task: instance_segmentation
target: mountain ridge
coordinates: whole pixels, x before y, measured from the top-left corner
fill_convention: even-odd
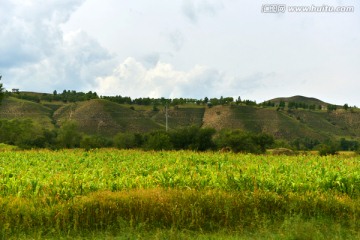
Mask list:
[[[280,100],[287,103],[294,102],[327,106],[329,104],[318,99],[298,95],[293,97],[283,98],[275,98],[269,101],[274,102],[275,106],[267,106],[263,104],[251,106],[240,103],[233,102],[211,106],[204,104],[194,104],[186,103],[168,107],[168,121],[169,129],[176,129],[188,126],[209,127],[217,130],[228,129],[237,129],[257,133],[268,133],[279,139],[290,141],[301,138],[317,139],[322,140],[333,138],[337,139],[342,138],[360,139],[360,111],[354,109],[346,110],[340,107],[335,110],[329,111],[323,108],[314,110],[301,108],[297,109],[286,107],[279,109]],[[111,137],[120,132],[127,132],[140,133],[165,129],[166,119],[166,112],[163,106],[156,107],[151,105],[121,104],[104,99],[94,99],[70,103],[58,101],[45,101],[41,100],[37,102],[7,96],[0,107],[0,119],[31,119],[39,126],[50,129],[61,127],[64,122],[71,121],[76,122],[80,131],[92,135],[101,135]],[[39,96],[43,93],[31,93]]]

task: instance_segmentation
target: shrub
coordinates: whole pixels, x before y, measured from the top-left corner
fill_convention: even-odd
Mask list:
[[[228,147],[234,152],[262,153],[264,153],[267,147],[271,146],[275,142],[272,136],[263,133],[259,134],[254,134],[237,130],[222,130],[219,134],[216,140],[217,146],[220,148]]]
[[[320,144],[319,147],[318,152],[319,150],[319,155],[321,156],[334,155],[338,152],[337,151],[336,147],[332,144]]]
[[[114,138],[114,146],[120,149],[129,149],[139,147],[139,146],[137,143],[135,134],[129,133],[123,133],[119,132]]]
[[[94,136],[85,136],[81,139],[80,143],[80,147],[85,149],[88,150],[96,148],[109,147],[113,146],[112,141],[104,137],[96,135]]]
[[[146,138],[145,145],[145,149],[150,150],[171,150],[173,147],[170,137],[166,132],[158,131],[157,132],[153,132],[147,135]]]
[[[65,148],[75,148],[80,146],[80,142],[82,137],[80,133],[77,129],[77,127],[76,123],[72,122],[65,122],[59,130],[58,132],[57,141],[59,146]]]
[[[178,150],[182,149],[203,151],[215,148],[215,145],[213,141],[213,135],[216,133],[215,129],[209,128],[201,128],[194,126],[190,126],[192,127],[187,127],[176,130],[170,133],[170,137],[174,148]]]

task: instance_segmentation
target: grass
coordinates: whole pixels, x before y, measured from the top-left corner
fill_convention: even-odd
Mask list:
[[[0,151],[13,151],[18,149],[19,148],[15,146],[2,143],[0,143]]]
[[[324,195],[320,196],[321,200],[314,195],[309,194],[303,197],[297,196],[291,196],[286,199],[274,193],[257,192],[227,193],[219,191],[180,191],[157,189],[151,190],[134,190],[118,192],[97,192],[54,205],[49,204],[44,201],[38,201],[10,198],[7,204],[3,200],[0,204],[3,211],[2,221],[6,223],[2,231],[4,236],[9,236],[21,234],[28,236],[36,233],[42,236],[74,236],[85,233],[89,234],[110,233],[115,235],[125,229],[142,234],[159,230],[164,234],[170,230],[178,234],[184,232],[209,235],[224,234],[246,236],[254,232],[253,237],[269,235],[290,235],[303,235],[302,239],[312,239],[305,236],[322,233],[321,229],[335,229],[339,235],[351,234],[358,235],[359,224],[357,220],[359,200],[354,202],[346,197],[339,199]]]
[[[297,217],[289,217],[279,225],[264,225],[256,231],[249,231],[243,230],[239,231],[223,230],[215,232],[206,232],[186,230],[156,228],[149,230],[142,226],[136,228],[123,225],[121,229],[116,231],[109,230],[97,231],[84,231],[79,234],[63,233],[53,233],[45,234],[41,231],[30,234],[17,234],[6,239],[94,239],[112,239],[116,240],[129,239],[146,239],[167,240],[172,239],[176,240],[180,239],[217,240],[228,239],[232,240],[245,239],[243,240],[264,239],[310,239],[326,240],[331,239],[360,239],[359,233],[353,232],[346,229],[333,222],[316,219],[305,221]]]
[[[42,151],[10,151],[0,152],[0,233],[0,239],[19,239],[23,238],[46,239],[98,238],[111,239],[239,239],[349,239],[359,237],[360,191],[360,163],[358,157],[344,156],[321,157],[317,156],[261,156],[225,153],[198,153],[186,151],[174,152],[148,152],[129,150],[102,149],[87,152],[80,150]]]

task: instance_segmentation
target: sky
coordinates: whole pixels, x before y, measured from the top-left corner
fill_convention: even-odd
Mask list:
[[[49,92],[66,90],[95,91],[100,95],[117,95],[135,97],[198,98],[227,96],[260,102],[277,97],[287,97],[298,95],[318,98],[327,102],[360,106],[360,0],[295,0],[289,1],[281,0],[130,0],[0,0],[0,73],[4,87],[8,90],[18,88],[22,91]],[[290,12],[288,8],[294,6],[324,6],[354,6],[354,12]],[[269,13],[269,4],[286,4],[285,12]]]

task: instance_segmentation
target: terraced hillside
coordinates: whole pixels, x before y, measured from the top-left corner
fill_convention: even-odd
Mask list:
[[[96,100],[67,104],[55,111],[54,118],[59,126],[64,122],[69,120],[77,122],[81,131],[92,134],[98,134],[112,136],[119,132],[145,132],[155,130],[165,129],[166,120],[164,108],[154,112],[152,109],[145,109],[135,110],[123,105],[100,99],[96,99]],[[204,108],[172,108],[168,110],[168,124],[170,129],[173,128],[183,127],[193,125],[201,126],[203,117]]]
[[[360,138],[360,112],[349,112],[342,110],[338,110],[334,112],[302,110],[277,110],[274,108],[263,108],[247,106],[216,106],[205,111],[204,120],[204,126],[208,127],[212,127],[218,130],[226,128],[230,128],[241,129],[252,132],[266,132],[278,138],[290,140],[298,138],[307,138],[323,140],[329,138],[338,138],[342,137],[351,138]]]
[[[168,108],[168,123],[170,130],[191,125],[214,128],[218,130],[227,128],[244,130],[254,132],[265,132],[273,135],[277,138],[289,140],[300,138],[307,138],[323,140],[329,138],[341,138],[341,137],[360,140],[360,114],[358,110],[346,111],[342,109],[329,112],[325,110],[281,109],[274,107],[263,107],[239,105],[222,105],[211,107],[191,104]],[[37,103],[10,97],[5,99],[0,107],[0,119],[22,119],[31,118],[37,125],[47,128],[59,127],[68,120],[76,122],[82,132],[89,134],[98,134],[106,136],[113,136],[119,132],[145,132],[156,130],[165,129],[165,108],[160,106],[155,112],[151,106],[119,104],[102,99],[96,99],[72,103],[41,101]],[[306,104],[328,104],[316,99],[305,99]],[[305,97],[298,97],[289,98],[297,102]]]
[[[34,123],[46,128],[53,128],[54,126],[52,120],[52,110],[44,105],[25,100],[21,100],[13,97],[9,97],[4,99],[0,107],[0,119],[31,119]]]

